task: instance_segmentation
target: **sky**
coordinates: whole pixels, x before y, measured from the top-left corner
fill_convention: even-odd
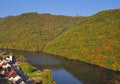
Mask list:
[[[0,0],[0,18],[2,18],[10,15],[14,16],[19,15],[24,13],[33,12],[38,12],[39,14],[48,13],[55,15],[59,15],[74,16],[90,16],[97,13],[98,12],[103,10],[118,9],[120,8],[120,0]]]

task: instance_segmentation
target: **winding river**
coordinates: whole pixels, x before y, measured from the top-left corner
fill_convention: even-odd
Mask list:
[[[15,54],[24,55],[25,59],[26,58],[28,62],[35,66],[42,71],[45,69],[50,69],[52,70],[53,78],[57,83],[58,84],[120,84],[120,72],[115,72],[111,70],[106,69],[104,68],[89,64],[81,62],[70,60],[56,56],[48,54],[42,53],[33,53],[20,51],[12,50],[4,50],[9,53],[11,52]]]

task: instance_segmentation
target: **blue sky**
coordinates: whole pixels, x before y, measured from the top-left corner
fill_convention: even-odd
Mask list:
[[[77,15],[82,16],[90,16],[102,10],[116,9],[120,8],[120,0],[0,0],[0,18],[1,18],[11,15],[19,15],[23,13],[32,12],[37,12],[41,14],[42,13],[48,13],[56,15],[60,15],[75,16]]]

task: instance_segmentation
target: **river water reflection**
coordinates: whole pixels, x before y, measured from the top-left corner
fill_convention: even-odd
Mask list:
[[[48,54],[40,53],[34,53],[19,51],[8,50],[5,52],[14,52],[12,53],[17,54],[21,55],[20,54],[24,55],[28,62],[29,62],[33,65],[37,67],[37,68],[41,70],[46,69],[47,69],[47,68],[52,70],[53,75],[53,79],[58,83],[56,84],[120,84],[120,72],[115,72],[111,70],[106,69],[93,65],[81,62],[65,59],[60,57],[54,56]]]

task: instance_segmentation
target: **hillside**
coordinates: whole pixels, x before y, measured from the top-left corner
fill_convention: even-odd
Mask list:
[[[79,21],[82,21],[86,18],[82,17],[77,17],[64,16],[60,16],[48,14],[39,14],[35,12],[31,12],[33,13],[27,13],[17,16],[10,16],[0,19],[0,46],[1,48],[10,49],[24,50],[29,51],[34,51],[34,52],[38,51],[42,51],[45,45],[56,37],[60,35],[61,33],[74,24],[75,24]]]
[[[13,18],[15,16],[7,16],[9,17],[1,18],[0,19],[0,25],[4,24]]]
[[[92,16],[88,17],[79,17],[63,16],[59,15],[43,14],[39,14],[35,12],[30,13],[26,13],[18,16],[9,16],[4,18],[0,18],[0,48],[11,49],[21,50],[37,52],[38,51],[42,51],[48,53],[59,55],[67,58],[85,62],[90,63],[101,66],[107,68],[120,71],[120,9],[116,9],[114,10],[102,11]]]
[[[117,10],[102,11],[92,16],[88,17],[88,19],[82,23],[78,23],[77,25],[70,28],[64,32],[58,37],[56,38],[52,41],[47,44],[44,50],[45,52],[58,55],[71,59],[82,61],[89,63],[95,64],[100,66],[115,70],[119,70],[120,72],[120,9],[115,9]]]

